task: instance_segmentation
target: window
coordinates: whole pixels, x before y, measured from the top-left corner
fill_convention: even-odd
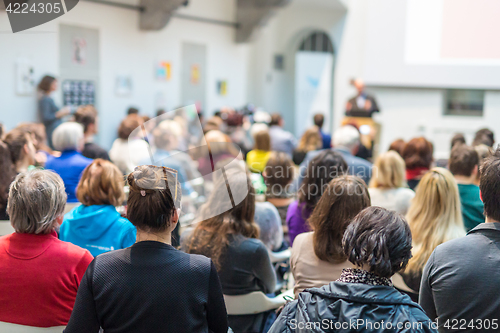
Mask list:
[[[314,32],[303,40],[299,48],[300,51],[306,51],[321,52],[334,53],[332,42],[327,34],[323,32]]]
[[[451,89],[446,91],[446,96],[445,115],[479,116],[479,117],[483,116],[484,100],[484,90],[467,90]]]

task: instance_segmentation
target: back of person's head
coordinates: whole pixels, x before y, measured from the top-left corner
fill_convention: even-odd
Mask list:
[[[324,115],[320,113],[318,113],[314,115],[313,120],[314,124],[319,128],[321,129],[324,123]]]
[[[486,128],[482,128],[475,133],[475,135],[472,146],[475,146],[480,144],[484,144],[492,148],[495,142],[494,134],[490,129]]]
[[[47,234],[54,230],[56,219],[63,214],[67,198],[63,181],[60,176],[51,171],[35,169],[18,175],[12,183],[10,187],[7,210],[13,227],[18,233],[43,234]]]
[[[345,125],[347,126],[343,126],[335,131],[332,138],[332,145],[336,148],[341,147],[346,148],[351,151],[355,149],[359,146],[360,142],[360,135],[358,130],[354,127],[350,125]]]
[[[139,109],[135,107],[129,107],[127,111],[127,115],[138,115],[139,113]]]
[[[97,111],[93,105],[87,105],[83,106],[80,106],[77,110],[74,115],[74,121],[82,125],[84,129],[84,133],[88,132],[90,126],[96,124],[97,115]]]
[[[465,235],[465,231],[461,211],[461,204],[457,184],[451,172],[443,168],[436,167],[432,169],[423,176],[416,189],[416,193],[411,205],[406,216],[412,232],[414,247],[413,257],[410,262],[408,268],[409,272],[421,272],[433,250],[439,245],[449,240],[460,237]]]
[[[282,116],[278,113],[273,113],[271,116],[271,120],[269,126],[281,126],[282,120]]]
[[[450,155],[449,162],[449,169],[452,174],[456,176],[463,176],[470,177],[476,168],[477,171],[479,163],[479,157],[477,151],[473,147],[462,144],[458,144],[453,147]]]
[[[279,195],[287,191],[284,189],[293,181],[294,177],[294,165],[288,154],[281,152],[272,152],[270,157],[267,162],[265,169],[264,167],[263,175],[265,183],[267,187],[267,192],[272,195]]]
[[[154,141],[157,148],[168,150],[177,148],[178,138],[182,136],[182,132],[177,122],[176,121],[167,119],[162,121],[158,125],[153,131]]]
[[[489,146],[483,144],[479,144],[481,145],[473,146],[476,151],[478,154],[479,159],[478,166],[481,166],[485,158],[492,155],[493,151],[493,149]]]
[[[14,179],[16,174],[13,162],[12,163],[11,153],[8,146],[1,140],[0,141],[0,195],[0,210],[5,210],[7,205],[8,194],[10,185]]]
[[[499,148],[483,161],[480,168],[480,184],[481,198],[484,204],[484,215],[490,220],[500,222],[500,148]]]
[[[12,163],[16,163],[20,160],[26,155],[30,155],[32,158],[32,163],[34,163],[34,146],[31,133],[25,129],[21,128],[14,128],[6,134],[3,141],[7,146],[9,150]]]
[[[278,211],[276,207],[272,204],[268,202],[258,202],[255,206],[255,216],[254,220],[258,225],[260,230],[260,234],[259,238],[270,251],[277,250],[282,246],[283,238],[283,231],[281,223],[281,219]]]
[[[404,187],[406,186],[405,175],[405,164],[403,158],[395,151],[390,150],[378,156],[375,162],[370,183],[370,188],[381,188],[390,189]]]
[[[53,151],[47,145],[47,139],[45,126],[41,123],[28,122],[19,124],[16,128],[22,129],[22,130],[27,132],[35,139],[33,143],[34,143],[37,150],[43,150],[50,153]]]
[[[369,271],[379,276],[388,278],[400,271],[404,270],[412,256],[412,235],[409,225],[401,215],[395,212],[379,207],[368,207],[359,213],[348,226],[344,234],[342,242],[344,253],[348,261],[359,267],[369,267]]]
[[[41,80],[38,85],[38,90],[44,93],[48,93],[51,91],[53,82],[56,81],[56,78],[52,76],[48,75],[45,75]]]
[[[406,144],[406,142],[402,139],[395,139],[390,145],[388,150],[390,151],[394,151],[398,153],[401,157],[403,155],[403,151]]]
[[[143,165],[135,168],[135,170],[128,175],[127,179],[129,186],[129,193],[127,203],[127,218],[139,229],[146,232],[156,232],[160,233],[172,228],[173,224],[172,219],[176,209],[180,208],[181,192],[181,188],[177,176],[177,171],[167,168],[148,165]]]
[[[271,149],[271,139],[268,131],[266,130],[262,130],[255,133],[253,138],[255,143],[254,145],[254,149],[264,151],[270,151]]]
[[[299,190],[298,199],[300,203],[305,203],[309,208],[313,208],[319,200],[322,194],[324,189],[329,183],[333,179],[339,176],[346,174],[348,170],[348,166],[340,153],[330,150],[324,150],[312,159],[307,166],[306,172]]]
[[[452,137],[451,141],[451,145],[450,146],[452,150],[454,146],[458,144],[466,144],[466,141],[464,135],[461,133],[457,133]]]
[[[302,136],[297,147],[297,150],[303,152],[307,152],[316,150],[321,148],[322,146],[322,139],[321,135],[317,126],[314,126],[307,129]]]
[[[78,123],[74,122],[66,122],[58,126],[54,131],[52,135],[52,139],[54,148],[59,151],[74,150],[79,150],[83,145],[84,134],[82,125]]]
[[[233,153],[232,150],[234,146],[231,144],[231,140],[229,136],[218,130],[213,130],[206,133],[204,138],[207,144],[209,152],[214,156],[226,153]]]
[[[403,150],[402,156],[404,160],[406,165],[406,169],[425,168],[430,168],[433,160],[433,147],[432,143],[427,140],[423,137],[418,137],[410,140],[405,146]]]
[[[125,182],[121,171],[111,162],[101,159],[96,159],[84,169],[77,188],[76,195],[78,199],[82,204],[87,206],[94,205],[112,205],[116,207],[122,205],[125,197],[124,188]]]
[[[200,221],[193,232],[190,243],[188,246],[188,252],[203,254],[211,258],[218,269],[221,267],[220,257],[229,243],[228,237],[230,234],[239,235],[250,238],[258,238],[260,234],[259,226],[254,222],[255,208],[255,191],[247,174],[238,168],[231,168],[225,171],[225,177],[216,177],[214,180],[214,187],[207,201],[201,208],[197,220]]]
[[[352,218],[362,210],[371,204],[370,198],[367,187],[363,180],[355,176],[345,175],[334,179],[329,183],[309,219],[309,223],[314,231],[313,238],[313,243],[315,254],[319,259],[333,263],[338,263],[344,261],[345,257],[342,247],[342,238],[344,233]]]
[[[143,124],[143,122],[142,118],[137,115],[133,114],[132,114],[123,119],[119,126],[118,131],[118,137],[123,140],[127,140],[134,130]]]

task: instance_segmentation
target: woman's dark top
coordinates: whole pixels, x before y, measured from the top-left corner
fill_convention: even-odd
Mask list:
[[[219,275],[222,287],[222,290],[225,295],[242,295],[256,291],[260,291],[267,294],[275,291],[276,281],[276,277],[274,269],[270,261],[268,251],[264,244],[258,239],[248,238],[241,235],[228,235],[229,244],[223,253],[220,258],[220,266]],[[229,316],[229,325],[235,333],[242,332],[259,332],[265,318],[263,314],[255,315],[233,315]],[[191,241],[191,235],[181,239],[182,248],[186,250]]]
[[[47,139],[49,145],[52,149],[52,134],[56,127],[62,123],[61,119],[56,117],[56,114],[59,110],[54,101],[53,98],[48,95],[44,95],[39,101],[39,105],[38,105],[40,117],[46,129]]]
[[[187,332],[227,332],[228,327],[226,311],[220,284],[215,267],[208,258],[197,255],[190,255],[175,249],[170,245],[153,241],[143,241],[125,249],[105,253],[96,257],[89,266],[80,284],[71,318],[64,332],[98,333],[101,326],[106,333],[124,333]]]
[[[419,294],[421,281],[422,277],[422,272],[418,273],[412,273],[406,272],[404,273],[400,273],[406,285],[416,293],[414,293],[400,290],[401,291],[409,296],[414,302],[418,302],[419,298]]]

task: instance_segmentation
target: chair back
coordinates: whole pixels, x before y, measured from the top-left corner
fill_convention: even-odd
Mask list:
[[[0,332],[17,333],[62,333],[65,328],[65,326],[57,326],[45,328],[30,326],[21,325],[3,322],[0,322]]]
[[[5,220],[1,220],[0,223],[0,237],[3,236],[8,235],[15,232],[15,231],[10,222],[11,221]]]
[[[289,292],[284,293],[272,298],[268,297],[262,292],[258,291],[242,295],[224,295],[224,298],[228,315],[244,315],[255,314],[276,309],[285,304],[286,302],[284,295],[289,295]]]

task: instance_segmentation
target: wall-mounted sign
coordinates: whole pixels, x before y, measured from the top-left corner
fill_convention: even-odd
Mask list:
[[[77,106],[90,104],[95,105],[95,84],[93,81],[73,80],[65,80],[62,85],[63,97],[63,104],[66,106]]]

